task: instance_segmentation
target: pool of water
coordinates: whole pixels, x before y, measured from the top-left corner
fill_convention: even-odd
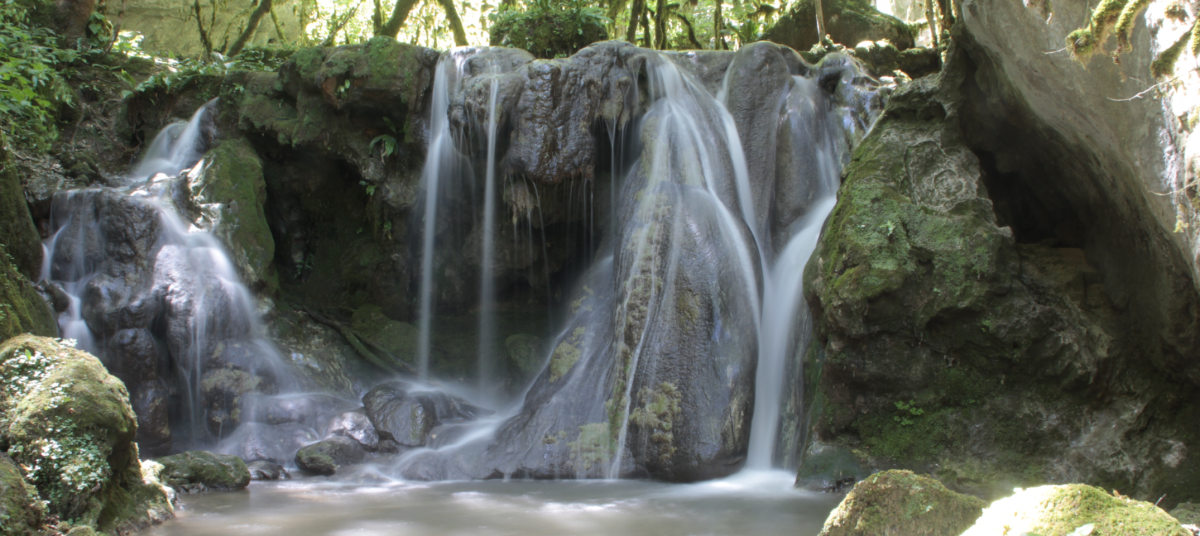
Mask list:
[[[429,483],[394,481],[367,472],[334,479],[310,477],[274,482],[254,482],[246,491],[182,495],[176,519],[144,533],[152,536],[303,535],[372,536],[441,535],[747,535],[816,535],[841,496],[800,491],[791,488],[793,475],[781,472],[744,473],[720,480],[687,485],[637,481],[487,481]]]

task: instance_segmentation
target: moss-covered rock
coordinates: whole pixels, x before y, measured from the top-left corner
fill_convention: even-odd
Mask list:
[[[964,532],[962,536],[1000,536],[1008,534],[1035,534],[1046,536],[1090,535],[1097,536],[1133,535],[1190,536],[1191,532],[1181,526],[1179,521],[1151,503],[1131,499],[1115,493],[1110,494],[1098,488],[1080,484],[1042,486],[1018,491],[1010,497],[999,500],[990,505],[974,525]]]
[[[204,451],[189,451],[155,460],[165,468],[159,476],[167,484],[180,491],[189,492],[198,492],[212,490],[243,490],[251,481],[251,474],[242,459],[236,456],[217,454]]]
[[[539,371],[543,361],[543,354],[541,354],[541,342],[538,336],[527,334],[515,334],[509,336],[505,341],[505,346],[508,351],[508,356],[510,364],[515,367],[523,378],[532,376]]]
[[[869,2],[861,0],[824,0],[822,5],[826,23],[826,32],[834,42],[852,47],[863,41],[889,40],[899,51],[914,47],[915,33],[912,28],[897,18],[880,12]],[[799,51],[807,51],[819,42],[814,22],[817,16],[813,0],[805,0],[792,5],[791,9],[763,34],[762,39],[788,46]]]
[[[24,335],[9,340],[0,346],[0,374],[4,395],[0,400],[0,443],[8,445],[8,455],[31,470],[26,477],[48,503],[50,513],[75,524],[92,526],[105,531],[137,529],[173,516],[170,498],[163,488],[143,473],[135,443],[136,421],[124,385],[108,373],[97,358],[51,339]]]
[[[583,9],[545,10],[534,7],[525,12],[509,11],[499,11],[499,18],[489,29],[489,43],[493,46],[505,46],[526,50],[541,59],[566,57],[593,43],[609,39],[604,20]]]
[[[0,245],[0,341],[24,333],[30,333],[43,336],[57,336],[58,328],[51,310],[30,282],[17,269],[7,255],[5,246]]]
[[[35,488],[26,482],[19,468],[6,454],[0,453],[0,536],[32,536],[38,533],[44,513],[43,506]]]
[[[22,184],[15,165],[11,164],[4,135],[0,132],[0,237],[0,241],[7,249],[20,273],[29,279],[37,279],[41,270],[43,251],[39,234],[32,220]]]
[[[908,471],[893,470],[874,474],[856,485],[838,507],[831,513],[824,526],[820,536],[877,536],[894,535],[917,536],[956,536],[974,523],[983,510],[984,502],[975,497],[959,494],[946,489],[942,484],[931,478],[916,475]]]
[[[1180,504],[1170,511],[1170,515],[1185,525],[1200,525],[1200,504],[1188,502]]]
[[[271,294],[277,289],[278,283],[272,263],[275,251],[274,240],[265,218],[266,188],[261,163],[253,147],[245,139],[237,138],[224,141],[205,155],[202,163],[188,176],[192,200],[200,210],[201,218],[196,222],[198,227],[208,230],[221,240],[231,255],[245,284]]]
[[[296,453],[295,464],[302,470],[321,475],[333,475],[340,466],[361,463],[366,455],[360,444],[346,436],[333,436],[302,448]]]
[[[805,406],[812,426],[807,442],[819,440],[853,454],[864,470],[904,468],[932,473],[950,488],[994,498],[1016,487],[1075,479],[1123,490],[1142,499],[1167,494],[1178,502],[1200,496],[1200,463],[1183,454],[1199,437],[1186,416],[1198,410],[1181,367],[1167,368],[1152,364],[1187,348],[1188,338],[1166,348],[1136,324],[1140,320],[1119,310],[1121,304],[1140,300],[1112,275],[1123,268],[1114,264],[1094,265],[1095,247],[1111,235],[1084,242],[1044,238],[1070,228],[1067,224],[1037,231],[1028,184],[999,170],[993,153],[975,150],[962,122],[963,104],[977,98],[976,76],[961,57],[938,76],[921,78],[896,91],[878,123],[854,153],[820,243],[805,270],[804,290],[813,314],[818,350],[804,354]],[[800,449],[800,473],[817,460],[806,445]],[[1138,304],[1146,314],[1160,314],[1148,304]]]

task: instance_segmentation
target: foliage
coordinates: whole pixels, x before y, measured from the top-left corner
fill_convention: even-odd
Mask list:
[[[75,59],[76,51],[56,48],[56,36],[50,29],[33,26],[29,23],[27,10],[13,0],[0,0],[0,127],[11,133],[18,142],[37,147],[44,147],[57,136],[56,123],[57,108],[62,104],[70,105],[74,102],[73,92],[55,67]]]
[[[565,57],[594,42],[608,39],[606,28],[613,23],[600,8],[589,5],[585,0],[570,0],[560,3],[553,3],[548,0],[533,0],[525,11],[503,7],[487,16],[492,23],[490,30],[490,41],[492,45],[502,45],[525,49],[539,58]]]
[[[158,91],[168,93],[186,86],[192,82],[211,77],[220,78],[232,71],[275,71],[290,57],[291,51],[274,51],[269,49],[252,48],[245,50],[229,61],[217,53],[213,54],[214,61],[205,61],[187,58],[176,60],[172,59],[160,60],[167,64],[166,69],[155,74],[123,93],[124,98],[134,94],[152,94]]]

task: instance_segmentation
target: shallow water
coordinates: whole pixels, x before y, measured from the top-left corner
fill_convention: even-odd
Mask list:
[[[755,472],[716,481],[686,485],[636,481],[485,481],[430,483],[398,482],[372,477],[358,477],[373,483],[354,483],[317,477],[266,483],[253,482],[247,491],[182,496],[177,519],[145,532],[151,536],[254,535],[502,535],[757,535],[817,535],[828,513],[839,503],[841,496],[792,490],[792,475],[782,472]]]

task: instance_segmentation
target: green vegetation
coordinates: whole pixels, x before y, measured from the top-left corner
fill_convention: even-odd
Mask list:
[[[12,135],[15,140],[25,145],[44,148],[57,137],[57,124],[58,108],[63,105],[72,105],[75,95],[58,69],[79,57],[76,50],[57,48],[57,36],[51,29],[30,24],[28,10],[14,0],[0,0],[0,128]]]
[[[490,44],[508,46],[527,50],[539,58],[565,57],[592,43],[609,39],[606,27],[612,23],[603,10],[579,0],[557,3],[546,0],[533,0],[525,11],[504,7],[488,16],[492,24],[490,31]]]

